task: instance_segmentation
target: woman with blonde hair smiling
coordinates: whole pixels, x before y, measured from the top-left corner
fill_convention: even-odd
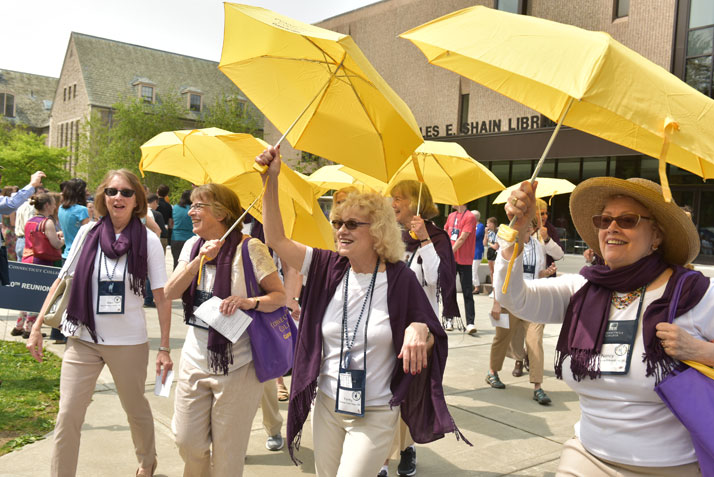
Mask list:
[[[281,160],[276,149],[271,147],[255,160],[270,167],[264,177],[267,182],[263,212],[266,240],[284,262],[301,271],[308,281],[303,291],[303,304],[295,360],[300,366],[294,367],[287,425],[287,436],[291,457],[299,446],[302,428],[313,403],[312,422],[316,473],[319,477],[342,475],[376,475],[389,451],[395,434],[399,413],[408,425],[415,441],[423,443],[438,439],[448,432],[459,433],[449,413],[443,396],[442,381],[448,348],[446,336],[425,294],[415,276],[402,261],[404,250],[401,234],[387,199],[375,194],[351,194],[330,213],[336,231],[338,252],[314,249],[288,239],[284,233],[277,197],[277,190]]]

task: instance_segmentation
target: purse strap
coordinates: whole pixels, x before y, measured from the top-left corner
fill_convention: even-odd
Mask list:
[[[676,284],[670,303],[668,318],[668,323],[672,323],[675,318],[676,311],[681,294],[682,289],[684,285],[686,278],[695,274],[696,272],[692,270],[688,270],[680,276]]]
[[[244,280],[246,288],[247,298],[259,295],[260,291],[259,285],[255,275],[248,248],[248,243],[253,238],[247,238],[243,241],[241,255],[244,271]]]

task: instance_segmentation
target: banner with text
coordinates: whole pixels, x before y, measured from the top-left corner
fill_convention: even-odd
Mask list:
[[[6,286],[0,286],[0,308],[11,309],[32,312],[39,312],[49,291],[52,284],[58,276],[60,268],[10,261],[9,266],[10,284]]]

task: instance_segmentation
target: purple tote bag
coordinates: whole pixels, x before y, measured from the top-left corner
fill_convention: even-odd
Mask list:
[[[690,433],[701,471],[704,477],[714,477],[714,381],[690,366],[682,371],[676,370],[669,374],[661,383],[654,388],[656,392],[671,411],[682,423]],[[668,322],[672,323],[684,280],[689,274],[693,272],[683,274],[675,289],[670,308]]]
[[[297,329],[287,307],[284,306],[272,312],[263,312],[255,310],[244,310],[253,320],[247,329],[251,342],[252,356],[257,378],[261,383],[282,376],[292,368],[295,344],[297,336]],[[246,289],[248,297],[259,296],[261,292],[249,255],[248,246],[248,240],[244,240],[242,247],[242,256]]]

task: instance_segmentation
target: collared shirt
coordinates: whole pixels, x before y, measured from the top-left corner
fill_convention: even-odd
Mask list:
[[[12,196],[8,197],[4,196],[0,197],[0,214],[10,214],[20,207],[23,203],[33,195],[35,191],[34,187],[29,184]]]

